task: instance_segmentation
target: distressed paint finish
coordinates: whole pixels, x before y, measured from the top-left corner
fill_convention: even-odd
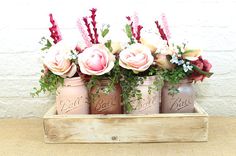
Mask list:
[[[45,142],[48,143],[121,143],[144,142],[199,142],[208,140],[208,116],[206,112],[200,107],[197,104],[195,108],[196,112],[195,113],[177,114],[165,114],[143,115],[119,114],[121,115],[55,115],[55,107],[53,107],[45,114],[44,119]]]

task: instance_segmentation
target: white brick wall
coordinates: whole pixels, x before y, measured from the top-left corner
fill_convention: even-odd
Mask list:
[[[31,98],[29,94],[33,86],[37,86],[37,81],[39,77],[40,65],[40,46],[38,43],[41,37],[49,35],[48,28],[49,24],[48,13],[53,12],[62,30],[62,33],[65,39],[71,40],[75,43],[79,37],[79,33],[76,28],[76,23],[77,17],[85,16],[90,12],[87,10],[93,7],[98,7],[98,17],[99,22],[110,23],[114,31],[113,35],[116,39],[125,37],[119,34],[123,27],[126,15],[130,15],[135,11],[139,12],[140,19],[144,26],[150,27],[154,27],[153,20],[163,12],[167,14],[168,19],[173,38],[180,41],[186,39],[201,46],[204,51],[204,56],[212,62],[213,66],[214,76],[210,79],[196,85],[198,92],[198,101],[211,115],[236,115],[236,22],[236,0],[200,0],[196,1],[192,0],[168,0],[164,1],[158,0],[153,1],[151,0],[120,0],[114,1],[98,0],[91,0],[87,2],[82,0],[60,1],[61,0],[53,1],[43,0],[39,1],[33,0],[9,0],[1,3],[0,8],[0,87],[0,117],[17,117],[42,116],[47,109],[53,104],[54,97],[44,96],[37,98]]]

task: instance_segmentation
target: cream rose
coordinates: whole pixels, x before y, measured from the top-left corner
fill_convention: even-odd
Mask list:
[[[69,57],[71,53],[71,49],[62,41],[61,41],[51,47],[46,54],[43,60],[44,64],[51,72],[64,78],[68,77],[72,77],[76,73],[77,69],[76,65],[70,61]]]
[[[114,66],[115,58],[115,57],[104,45],[100,44],[96,44],[86,49],[81,53],[78,56],[78,61],[80,68],[81,72],[88,75],[102,75],[109,72]]]
[[[199,49],[186,49],[182,56],[184,57],[182,58],[192,61],[196,61],[201,54],[201,50]]]
[[[115,54],[119,53],[122,49],[121,43],[119,42],[111,42],[112,52],[114,54]]]
[[[159,53],[168,53],[169,51],[168,46],[166,41],[161,39],[157,34],[153,33],[149,33],[145,32],[147,33],[142,33],[142,38],[140,40],[142,44],[146,46],[150,49],[152,53],[158,52]]]
[[[160,68],[165,69],[172,69],[176,66],[169,61],[171,60],[168,60],[167,55],[161,54],[157,54],[156,57],[155,61]]]
[[[146,70],[152,65],[154,58],[152,55],[150,50],[145,46],[141,44],[132,44],[132,45],[120,52],[119,57],[120,55],[119,64],[120,66],[126,69],[129,69],[134,71],[135,72],[142,72]]]

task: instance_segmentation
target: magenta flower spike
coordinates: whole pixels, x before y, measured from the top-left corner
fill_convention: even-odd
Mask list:
[[[91,11],[91,16],[90,17],[92,21],[91,20],[92,27],[93,25],[94,38],[94,42],[95,44],[99,43],[98,39],[98,35],[96,25],[97,23],[95,17],[96,19],[96,13],[97,9],[93,8],[89,11]]]
[[[52,23],[52,27],[49,28],[50,32],[51,32],[51,36],[50,36],[53,40],[53,41],[55,44],[62,40],[62,37],[58,26],[54,19],[52,14],[49,14],[50,20],[51,25]]]
[[[84,23],[87,28],[88,36],[90,37],[90,41],[93,43],[95,43],[95,41],[93,37],[93,35],[91,31],[90,24],[88,22],[88,18],[87,17],[83,17],[83,19]]]
[[[155,21],[155,23],[158,29],[162,39],[167,41],[167,45],[168,44],[168,40],[166,35],[164,31],[161,26],[160,26],[158,21]]]

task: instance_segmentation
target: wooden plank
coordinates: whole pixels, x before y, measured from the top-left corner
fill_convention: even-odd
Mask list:
[[[51,108],[44,117],[45,142],[50,143],[120,143],[143,142],[179,142],[202,141],[207,141],[208,137],[208,115],[202,110],[200,106],[196,105],[196,113],[176,114],[135,115],[120,114],[114,115],[55,115],[55,107]]]

